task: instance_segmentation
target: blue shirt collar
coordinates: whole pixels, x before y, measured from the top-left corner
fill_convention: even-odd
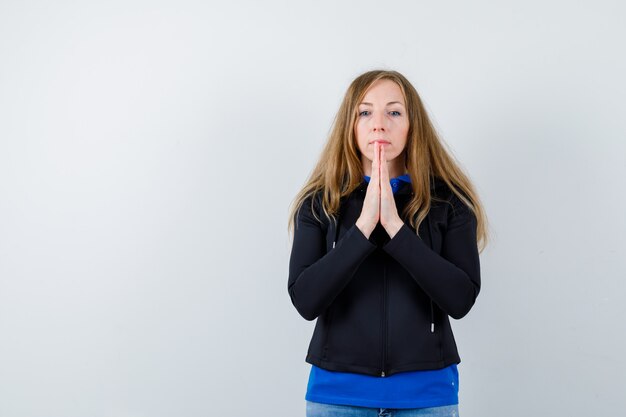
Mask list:
[[[393,178],[390,179],[391,186],[394,193],[399,189],[401,185],[401,181],[408,183],[411,183],[409,174],[404,174],[397,177]],[[370,176],[364,175],[365,180],[368,184],[371,178]]]
[[[409,183],[411,182],[409,174],[404,174],[397,177],[390,179],[390,182],[399,181],[401,180],[402,181]],[[365,180],[369,183],[371,177],[366,175],[364,175]]]

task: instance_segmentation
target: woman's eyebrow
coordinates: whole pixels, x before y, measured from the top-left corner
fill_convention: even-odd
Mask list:
[[[388,103],[386,104],[388,105],[395,104],[399,104],[402,105],[404,104],[398,101],[393,101]],[[362,102],[359,104],[364,105],[372,106],[372,104],[367,102]]]

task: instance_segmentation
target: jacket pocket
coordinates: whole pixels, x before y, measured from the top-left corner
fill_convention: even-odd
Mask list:
[[[441,311],[436,304],[431,301],[433,312],[433,323],[435,323],[434,328],[434,333],[436,333],[438,343],[439,353],[440,360],[443,360],[444,355],[443,348],[442,334],[443,328],[439,319]]]
[[[413,279],[405,272],[401,272],[399,268],[390,286],[389,321],[389,361],[397,367],[416,364],[421,362],[434,363],[441,361],[441,329],[437,305],[433,302],[431,311],[431,300]]]

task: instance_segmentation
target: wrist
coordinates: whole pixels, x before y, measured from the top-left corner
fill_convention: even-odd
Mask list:
[[[364,221],[360,218],[358,218],[356,222],[356,226],[362,233],[368,240],[372,232],[374,230],[367,226],[365,221]]]
[[[391,239],[397,234],[404,224],[402,220],[398,218],[389,225],[386,229]]]

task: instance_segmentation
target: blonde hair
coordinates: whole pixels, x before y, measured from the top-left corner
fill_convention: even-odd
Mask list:
[[[358,104],[363,98],[372,84],[381,79],[391,80],[398,84],[404,96],[409,123],[405,153],[407,171],[410,177],[413,196],[402,212],[403,216],[416,231],[430,209],[431,201],[439,199],[431,195],[430,185],[435,176],[440,177],[457,197],[470,208],[477,218],[477,244],[481,253],[487,243],[487,219],[482,205],[473,184],[441,140],[431,122],[416,90],[408,80],[397,71],[385,70],[372,70],[364,73],[356,78],[349,86],[333,122],[332,128],[324,148],[316,165],[302,189],[293,200],[290,212],[288,231],[292,234],[298,212],[304,201],[319,192],[322,193],[322,208],[326,216],[334,219],[339,209],[341,198],[350,194],[364,181],[364,175],[360,152],[356,145],[354,130],[358,114]]]

